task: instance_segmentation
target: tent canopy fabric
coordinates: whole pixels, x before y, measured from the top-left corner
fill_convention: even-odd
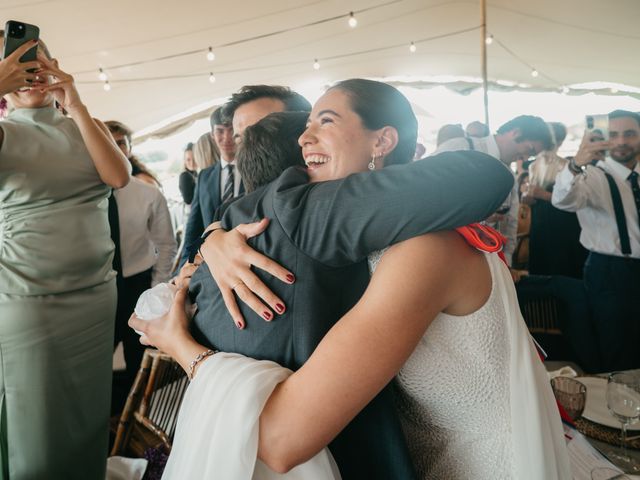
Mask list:
[[[2,17],[40,25],[41,35],[64,70],[74,75],[83,99],[97,118],[121,120],[139,131],[164,122],[161,128],[170,130],[185,117],[188,122],[246,84],[285,84],[302,91],[349,77],[392,78],[427,87],[446,78],[464,78],[451,85],[461,90],[476,87],[480,72],[480,1],[431,0],[255,0],[225,1],[113,0],[106,2],[91,0],[4,0],[0,5]],[[640,93],[640,0],[487,0],[487,30],[495,39],[488,49],[488,77],[502,88],[554,89],[592,82],[610,82],[615,90]],[[107,75],[111,90],[107,92],[98,76],[101,67]],[[355,28],[348,26],[349,12],[353,12],[358,24]],[[216,60],[206,59],[211,46]],[[531,75],[533,68],[540,73],[536,78]],[[408,49],[414,41],[415,53]]]

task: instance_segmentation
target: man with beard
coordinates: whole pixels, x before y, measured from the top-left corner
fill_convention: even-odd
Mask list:
[[[601,357],[601,372],[636,368],[640,368],[640,348],[636,345],[640,335],[640,303],[637,295],[640,282],[640,188],[638,182],[640,171],[637,156],[640,151],[640,115],[629,111],[617,110],[609,113],[609,141],[593,141],[591,132],[587,132],[575,157],[558,175],[552,197],[552,204],[560,209],[576,212],[582,229],[580,241],[589,252],[584,269],[584,280],[591,308],[593,327],[596,333]],[[610,156],[592,165],[602,150],[608,150]]]

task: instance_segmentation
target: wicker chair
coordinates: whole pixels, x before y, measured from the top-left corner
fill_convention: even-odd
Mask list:
[[[115,439],[111,454],[138,457],[142,457],[148,448],[154,448],[169,453],[175,431],[179,409],[189,382],[185,373],[179,365],[169,356],[156,350],[148,349],[144,354],[139,370],[126,402],[117,427]]]

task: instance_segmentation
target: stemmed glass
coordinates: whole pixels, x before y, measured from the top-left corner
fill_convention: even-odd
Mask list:
[[[624,463],[627,467],[633,471],[640,471],[640,467],[634,459],[630,458],[627,454],[626,447],[627,427],[632,424],[636,423],[640,418],[640,375],[626,372],[614,372],[609,375],[606,394],[607,404],[609,411],[621,422],[621,437],[622,455],[614,454],[610,455]]]
[[[551,380],[552,389],[556,398],[565,410],[569,417],[574,421],[581,417],[586,404],[586,386],[582,383],[572,378],[566,377],[556,377]]]

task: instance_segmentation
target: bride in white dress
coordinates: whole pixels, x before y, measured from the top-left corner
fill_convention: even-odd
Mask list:
[[[268,469],[290,473],[284,478],[331,479],[340,477],[325,446],[396,374],[403,424],[419,478],[550,480],[571,478],[561,422],[546,374],[521,317],[510,274],[497,256],[472,249],[456,232],[440,232],[405,241],[370,259],[374,271],[368,288],[359,303],[332,328],[303,367],[293,374],[271,362],[253,360],[234,354],[215,354],[198,363],[195,378],[182,405],[174,446],[164,477],[170,478],[260,478],[281,478]],[[380,145],[379,138],[364,127],[345,93],[333,88],[316,102],[308,126],[299,143],[313,147],[314,156],[325,153],[329,164],[348,158],[355,163],[347,168],[331,168],[342,175],[366,169],[370,159],[383,156],[396,146],[390,127],[384,129],[391,142]],[[185,369],[205,349],[190,336],[182,290],[169,314],[150,323],[131,317],[130,326],[144,333],[142,340],[171,354]],[[351,147],[350,155],[341,157],[335,149]],[[353,144],[361,151],[354,156]]]

